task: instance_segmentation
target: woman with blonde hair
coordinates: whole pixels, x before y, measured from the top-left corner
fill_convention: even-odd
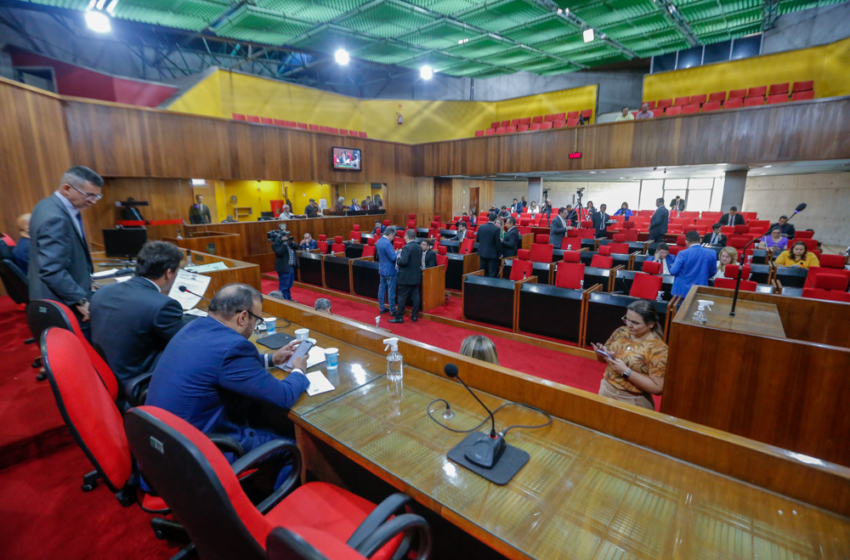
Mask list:
[[[481,360],[492,364],[499,365],[499,362],[495,345],[489,338],[479,335],[472,335],[463,340],[460,350],[460,354],[469,357]]]
[[[721,249],[722,250],[718,253],[717,274],[712,278],[723,278],[725,275],[725,267],[728,265],[733,265],[737,264],[738,253],[736,248],[727,246]]]

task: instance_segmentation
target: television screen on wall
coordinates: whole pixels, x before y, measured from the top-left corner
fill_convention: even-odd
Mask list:
[[[361,150],[357,149],[341,147],[332,147],[333,167],[334,170],[349,171],[361,171],[362,167]]]

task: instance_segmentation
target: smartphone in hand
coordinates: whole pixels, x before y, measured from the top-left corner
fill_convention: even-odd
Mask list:
[[[305,340],[300,343],[297,347],[294,353],[281,368],[286,371],[291,371],[293,367],[294,360],[299,357],[307,355],[312,347],[313,343]]]

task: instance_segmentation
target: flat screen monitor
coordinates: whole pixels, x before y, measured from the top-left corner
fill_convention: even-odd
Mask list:
[[[136,257],[148,239],[147,228],[116,228],[114,229],[102,229],[103,233],[104,245],[106,256],[111,258],[118,257]]]
[[[341,147],[332,147],[333,169],[335,170],[350,171],[361,171],[362,167],[361,150],[357,149]]]

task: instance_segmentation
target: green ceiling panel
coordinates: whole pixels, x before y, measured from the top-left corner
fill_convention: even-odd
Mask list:
[[[508,68],[502,68],[495,67],[483,71],[479,73],[468,75],[468,77],[483,79],[511,74],[516,72],[516,70]]]
[[[273,12],[247,5],[243,5],[233,13],[227,16],[226,20],[215,30],[218,35],[232,38],[276,45],[283,45],[313,28],[312,24],[290,19],[277,15]],[[123,3],[119,3],[119,9]]]
[[[544,76],[551,76],[571,72],[575,72],[579,68],[573,65],[565,64],[563,65],[550,67],[544,70],[535,71],[535,73]]]
[[[396,64],[411,59],[423,51],[401,43],[397,43],[386,41],[382,41],[350,53],[353,57],[372,62],[384,64]]]
[[[504,0],[484,5],[479,8],[470,11],[464,12],[457,17],[463,21],[475,26],[494,32],[515,27],[551,14],[551,11],[536,3],[524,0]]]
[[[419,54],[412,58],[399,62],[398,65],[410,68],[420,68],[425,65],[430,66],[436,72],[442,72],[444,73],[453,67],[466,62],[465,59],[449,56],[436,51],[430,51],[428,52]]]
[[[581,30],[566,19],[556,14],[553,14],[544,18],[502,31],[501,35],[515,40],[524,44],[533,45],[573,34],[579,33]]]
[[[481,61],[496,65],[507,66],[516,66],[528,61],[538,58],[538,54],[526,48],[520,47],[515,47],[513,49],[481,59]]]
[[[552,68],[564,66],[566,62],[546,56],[543,56],[523,63],[520,69],[526,71],[534,73],[540,73],[548,70]]]
[[[79,10],[85,10],[89,4],[89,0],[28,0],[31,3],[66,9]]]
[[[468,29],[462,25],[446,19],[441,19],[434,23],[407,34],[397,37],[400,41],[420,46],[425,48],[440,49],[444,49],[459,44],[459,42],[465,39],[471,39],[481,35],[479,32]]]
[[[362,36],[351,31],[338,28],[326,27],[315,29],[289,43],[292,46],[307,49],[325,52],[332,53],[341,48],[351,51],[371,45],[377,42],[375,39]]]
[[[469,76],[492,68],[492,66],[487,64],[473,61],[466,61],[448,69],[444,73],[449,75],[458,76]]]
[[[671,27],[666,17],[662,13],[658,12],[642,17],[627,21],[600,27],[600,29],[612,37],[618,40],[642,36],[664,30],[676,29]]]
[[[410,4],[415,5],[440,14],[449,15],[469,10],[483,3],[483,1],[473,0],[407,0]]]
[[[208,27],[210,21],[214,21],[223,15],[228,8],[230,2],[222,1],[190,0],[123,0],[118,3],[114,13],[115,17],[140,22],[197,31]]]
[[[581,33],[566,37],[549,41],[536,45],[537,48],[548,53],[570,58],[569,54],[589,48],[590,43],[585,43]]]
[[[488,36],[482,36],[460,45],[456,45],[447,49],[447,53],[465,58],[474,59],[478,59],[508,50],[514,46],[511,42],[501,40]]]
[[[435,16],[427,14],[401,2],[388,0],[361,11],[359,10],[346,16],[339,20],[339,24],[357,31],[376,36],[388,38],[395,37],[435,21]]]
[[[256,0],[256,6],[276,12],[286,16],[317,23],[331,21],[363,4],[363,0]]]
[[[583,2],[570,7],[573,12],[589,24],[595,26],[604,26],[644,16],[648,14],[660,12],[660,8],[650,0],[614,0],[603,2]]]

